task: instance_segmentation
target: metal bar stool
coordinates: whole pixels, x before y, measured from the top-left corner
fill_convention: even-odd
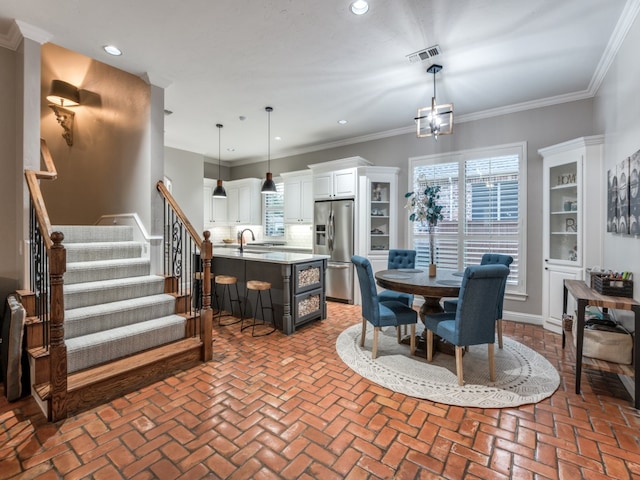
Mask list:
[[[218,324],[221,326],[227,326],[242,322],[242,311],[236,277],[224,275],[217,275],[214,279],[215,285],[222,285],[222,297],[218,305]],[[240,314],[240,318],[236,318],[233,322],[222,323],[221,319],[224,306],[225,297],[228,292],[230,307],[230,315],[224,315],[233,317],[233,305],[235,301],[238,305],[238,310]],[[230,285],[235,285],[236,295],[236,299],[232,298]]]
[[[271,284],[268,282],[255,280],[251,280],[246,283],[245,306],[245,315],[242,316],[241,331],[248,327],[252,327],[252,336],[256,337],[272,334],[276,329],[272,297],[271,294]],[[253,321],[244,326],[244,321],[246,314],[246,309],[249,304],[248,296],[250,291],[257,291],[254,311],[253,309],[253,318],[247,318],[248,321],[253,320]],[[256,334],[255,329],[256,325],[260,326],[264,325],[268,325],[264,314],[265,310],[271,310],[271,329],[266,329],[261,333]],[[263,301],[262,296],[262,291],[268,291],[270,305],[266,306]],[[256,316],[259,309],[262,315],[262,322],[258,324]]]

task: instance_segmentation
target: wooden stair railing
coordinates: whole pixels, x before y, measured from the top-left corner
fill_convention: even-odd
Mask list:
[[[212,359],[211,265],[212,251],[209,231],[205,232],[202,240],[162,182],[158,182],[157,188],[164,200],[174,226],[182,225],[194,249],[198,249],[203,266],[203,282],[199,328],[195,329],[199,338],[188,338],[179,343],[178,347],[174,344],[119,361],[117,369],[106,365],[85,373],[81,372],[68,377],[66,346],[64,340],[64,310],[63,277],[66,270],[66,251],[62,243],[64,237],[61,232],[53,232],[38,180],[57,178],[57,172],[46,142],[41,139],[41,160],[44,164],[44,170],[24,170],[25,177],[30,195],[31,291],[21,291],[20,295],[29,315],[39,317],[41,338],[36,341],[38,358],[48,358],[46,368],[35,372],[38,379],[35,394],[47,404],[41,405],[49,421],[55,422],[66,418],[70,412],[74,413],[91,404],[92,399],[88,398],[87,389],[102,399],[127,388],[115,388],[124,385],[143,385],[148,379],[196,360],[207,361]],[[182,273],[182,266],[179,262],[165,269],[165,277],[171,276],[173,285],[181,288],[185,284],[178,282]],[[181,236],[180,243],[164,242],[176,250],[183,245]],[[199,356],[193,349],[200,349]]]
[[[64,339],[64,311],[63,276],[66,269],[66,251],[62,243],[64,237],[61,232],[53,232],[38,180],[43,179],[53,180],[57,178],[57,172],[46,142],[41,138],[41,159],[45,165],[45,170],[38,171],[28,170],[24,172],[31,199],[30,236],[30,249],[33,257],[40,243],[44,246],[43,251],[37,252],[39,258],[31,260],[30,270],[32,293],[37,297],[35,302],[37,313],[42,323],[42,348],[49,351],[50,366],[49,373],[48,419],[54,422],[67,417],[66,395],[67,391],[67,354]],[[36,266],[40,267],[36,272]]]
[[[157,188],[164,201],[164,270],[165,278],[171,279],[175,289],[179,291],[185,288],[192,280],[195,268],[202,272],[202,293],[199,328],[195,328],[202,340],[202,351],[201,360],[206,362],[212,359],[212,323],[213,313],[211,307],[211,270],[212,248],[209,231],[204,231],[204,240],[202,240],[172,195],[161,180],[157,184]],[[185,242],[184,236],[188,237],[188,242]],[[199,260],[194,260],[195,256],[199,256]]]

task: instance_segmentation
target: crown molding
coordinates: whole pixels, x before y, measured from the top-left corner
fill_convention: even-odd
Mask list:
[[[595,96],[601,85],[622,44],[640,11],[640,0],[627,0],[619,19],[602,56],[597,66],[588,88],[591,96]]]
[[[27,38],[36,42],[43,44],[49,42],[53,38],[52,34],[44,30],[19,20],[14,20],[18,27],[23,38]]]
[[[15,21],[11,23],[7,32],[0,32],[0,47],[2,47],[15,51],[18,47],[22,38],[22,35],[18,26]]]

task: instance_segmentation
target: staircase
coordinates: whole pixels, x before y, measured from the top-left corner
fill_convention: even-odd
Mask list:
[[[202,343],[197,336],[188,337],[188,332],[194,332],[193,318],[187,313],[176,313],[177,305],[189,305],[189,300],[178,302],[175,294],[165,293],[165,277],[150,274],[150,260],[143,256],[143,244],[133,241],[133,228],[128,226],[54,226],[51,230],[63,232],[67,258],[66,272],[64,276],[64,337],[67,354],[67,406],[70,414],[131,391],[180,369],[187,368],[199,362]],[[33,387],[41,400],[46,400],[49,390],[47,382]],[[38,373],[31,375],[37,384]]]
[[[64,243],[67,250],[67,271],[64,277],[65,329],[65,340],[67,351],[68,372],[72,373],[161,345],[185,338],[186,317],[175,314],[175,297],[164,293],[164,278],[150,274],[150,261],[142,256],[142,244],[133,241],[133,228],[128,226],[57,226],[52,229],[64,233]]]

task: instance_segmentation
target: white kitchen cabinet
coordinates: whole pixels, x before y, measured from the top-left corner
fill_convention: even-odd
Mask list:
[[[320,173],[313,176],[313,183],[314,199],[319,200],[347,198],[352,198],[356,196],[357,173],[357,168],[349,168],[340,170]]]
[[[602,240],[605,220],[604,215],[604,188],[602,158],[602,136],[594,136],[581,138],[538,150],[543,158],[543,269],[542,313],[545,328],[560,333],[562,326],[562,309],[563,283],[565,279],[584,279],[584,267],[602,266]]]
[[[261,213],[262,209],[261,188],[261,180],[256,178],[243,179],[225,182],[225,189],[227,193],[227,216],[229,225],[260,225],[262,222]]]
[[[205,178],[204,181],[203,197],[204,213],[204,228],[210,228],[216,226],[223,226],[228,224],[227,209],[227,199],[221,198],[213,198],[212,195],[217,183],[216,179],[211,179]]]
[[[310,171],[300,171],[298,172],[292,172],[282,173],[284,189],[284,222],[287,224],[309,224],[313,223],[313,208],[314,204],[313,191],[313,177]]]

